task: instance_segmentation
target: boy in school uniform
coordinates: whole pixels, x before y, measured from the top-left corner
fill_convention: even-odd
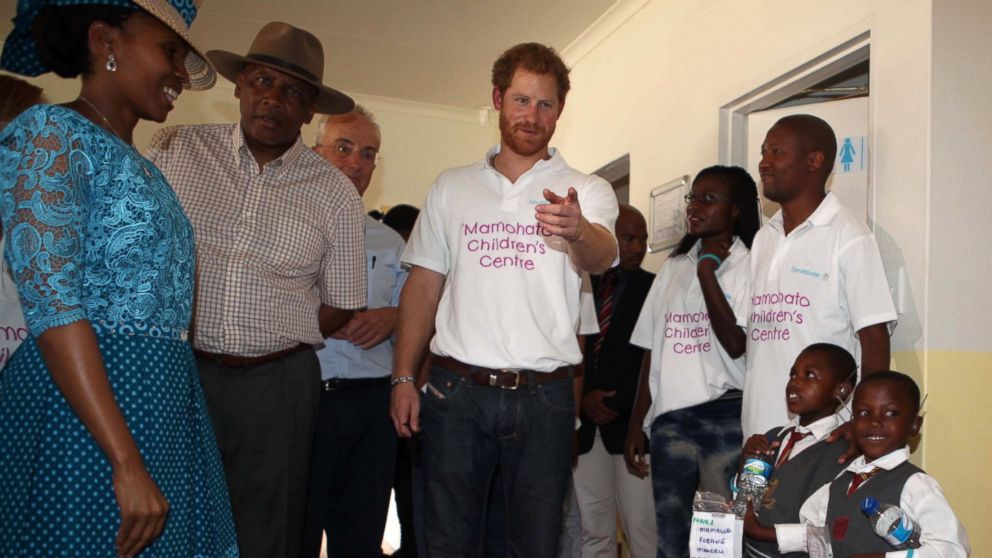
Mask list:
[[[836,411],[852,392],[856,374],[856,363],[850,353],[841,347],[827,343],[817,343],[803,349],[790,370],[785,392],[788,410],[796,416],[785,426],[771,429],[765,435],[755,434],[745,443],[742,457],[763,454],[771,457],[775,466],[762,503],[757,512],[749,512],[745,520],[744,555],[751,558],[790,557],[805,556],[801,553],[782,554],[778,549],[777,534],[780,525],[797,523],[801,505],[820,487],[832,481],[843,468],[837,459],[847,450],[847,440],[827,441],[829,434],[844,422]]]
[[[947,502],[937,481],[909,462],[908,438],[918,434],[924,420],[919,416],[920,394],[918,386],[909,376],[895,371],[881,371],[866,377],[855,391],[852,409],[852,439],[861,454],[833,482],[818,489],[803,505],[800,511],[800,524],[778,527],[778,543],[780,552],[805,552],[807,548],[807,525],[826,527],[834,558],[962,558],[970,555],[970,547],[964,528]],[[873,496],[881,503],[899,506],[920,529],[920,547],[908,550],[896,550],[874,531],[868,518],[859,508],[866,496]]]

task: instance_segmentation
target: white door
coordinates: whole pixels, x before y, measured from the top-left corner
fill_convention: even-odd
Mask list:
[[[867,221],[871,217],[869,201],[868,96],[851,99],[824,102],[750,113],[747,117],[748,142],[747,146],[748,170],[755,178],[759,176],[760,147],[768,130],[782,117],[794,114],[810,114],[821,118],[830,124],[838,140],[838,148],[833,173],[827,184],[828,190],[834,192],[843,204]],[[762,212],[767,219],[778,210],[778,205],[762,197]]]

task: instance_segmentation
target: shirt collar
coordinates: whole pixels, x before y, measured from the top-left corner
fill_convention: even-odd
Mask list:
[[[842,422],[838,414],[834,414],[816,421],[805,427],[799,425],[799,416],[795,417],[784,427],[779,432],[780,435],[790,429],[794,429],[800,432],[810,432],[817,442],[821,441],[828,437]]]
[[[295,141],[281,156],[266,164],[265,167],[275,169],[279,173],[290,167],[299,157],[305,147],[302,140],[302,136],[298,133]],[[249,160],[257,167],[257,162],[246,144],[243,130],[239,123],[233,125],[232,136],[232,142],[235,159],[241,161],[244,157]]]
[[[567,164],[556,148],[549,148],[550,158],[538,160],[527,173],[544,167],[548,167],[552,170],[559,170],[567,167]],[[483,169],[487,168],[495,170],[492,161],[495,156],[501,152],[501,145],[495,145],[488,150],[484,159],[478,163],[478,167]]]
[[[841,208],[841,204],[838,198],[832,192],[828,192],[817,208],[796,230],[803,228],[808,224],[812,226],[825,226],[829,224],[837,214]],[[784,228],[784,219],[782,210],[780,208],[772,217],[769,222],[775,229],[781,232]]]
[[[895,450],[869,463],[867,463],[863,455],[857,457],[845,470],[854,473],[859,473],[868,472],[876,468],[879,468],[887,471],[892,470],[904,462],[909,460],[910,454],[909,445],[905,447]]]

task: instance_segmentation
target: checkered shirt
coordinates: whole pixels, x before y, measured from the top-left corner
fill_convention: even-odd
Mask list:
[[[257,356],[285,349],[300,343],[316,344],[322,341],[318,321],[318,308],[322,304],[342,309],[357,309],[366,305],[366,265],[362,201],[350,181],[332,165],[303,145],[301,138],[279,158],[260,168],[244,142],[243,132],[238,124],[175,126],[158,131],[145,155],[162,170],[176,192],[195,229],[197,267],[193,330],[194,347],[205,351],[242,356]]]

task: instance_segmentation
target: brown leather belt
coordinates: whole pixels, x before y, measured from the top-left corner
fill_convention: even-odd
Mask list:
[[[432,355],[432,364],[451,371],[470,380],[479,385],[504,389],[513,390],[528,384],[528,378],[533,377],[535,385],[552,381],[566,379],[572,376],[572,366],[562,366],[551,372],[542,372],[523,369],[494,369],[467,364],[450,357],[444,356]]]
[[[301,343],[300,344],[275,352],[257,356],[243,356],[215,353],[194,349],[194,353],[196,357],[217,363],[225,366],[238,367],[253,366],[268,363],[312,347],[312,345]]]

